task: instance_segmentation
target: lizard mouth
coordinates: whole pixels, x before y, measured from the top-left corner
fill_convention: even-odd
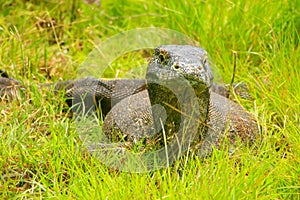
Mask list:
[[[192,86],[199,85],[207,85],[205,86],[209,87],[211,86],[211,82],[209,78],[210,77],[204,76],[206,75],[192,74],[187,74],[183,76],[185,77],[184,78],[189,81],[189,82]]]
[[[155,73],[149,72],[151,73],[147,73],[146,80],[147,78],[147,83],[155,83],[161,85],[165,85],[169,83],[177,84],[180,87],[184,87],[185,84],[187,87],[187,84],[194,88],[209,88],[211,84],[209,80],[206,79],[204,80],[203,81],[204,77],[199,75],[188,74],[184,75],[176,73],[172,73],[168,72],[167,74],[163,73]]]

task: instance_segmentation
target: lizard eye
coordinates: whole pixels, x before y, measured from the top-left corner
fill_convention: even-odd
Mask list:
[[[163,63],[165,60],[164,56],[161,54],[158,56],[160,63]]]
[[[155,54],[157,61],[162,64],[165,65],[169,62],[170,57],[166,51],[156,51]]]

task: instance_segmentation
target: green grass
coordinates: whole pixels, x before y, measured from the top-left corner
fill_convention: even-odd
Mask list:
[[[0,5],[0,68],[7,70],[9,74],[27,85],[73,78],[77,77],[77,69],[97,44],[114,35],[127,30],[144,27],[160,27],[172,29],[183,33],[196,41],[209,52],[217,79],[229,83],[231,79],[233,63],[233,50],[238,53],[236,81],[245,81],[249,86],[251,95],[255,98],[255,102],[240,102],[256,116],[262,128],[262,136],[254,148],[240,146],[232,157],[228,156],[225,150],[216,150],[211,157],[201,161],[192,156],[187,156],[178,161],[171,167],[150,173],[136,174],[115,171],[108,168],[82,148],[75,125],[63,105],[63,99],[36,89],[31,91],[22,101],[0,102],[0,135],[0,198],[5,199],[15,198],[96,199],[180,199],[300,199],[300,68],[299,64],[300,56],[299,40],[300,24],[300,4],[295,1],[216,1],[178,1],[156,2],[141,0],[102,1],[101,7],[86,4],[80,1],[57,1],[48,0],[43,2],[7,1],[1,0]],[[124,57],[117,59],[105,73],[106,77],[122,77],[131,73],[132,62],[138,66],[145,62],[143,53],[137,52]],[[137,76],[143,76],[146,69],[138,69],[133,73]],[[57,24],[52,28],[47,28],[47,22]]]

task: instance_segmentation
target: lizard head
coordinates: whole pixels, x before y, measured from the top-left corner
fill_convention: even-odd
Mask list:
[[[163,81],[178,78],[183,78],[189,81],[190,85],[201,84],[210,87],[213,79],[213,75],[210,66],[208,62],[207,53],[204,49],[187,45],[165,45],[156,48],[154,54],[150,60],[148,66],[146,77],[147,80],[156,81]]]

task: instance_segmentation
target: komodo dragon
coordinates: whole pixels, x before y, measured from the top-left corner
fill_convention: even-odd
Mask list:
[[[214,147],[219,148],[223,137],[226,133],[233,145],[238,137],[245,143],[252,144],[259,132],[257,123],[253,116],[240,106],[227,98],[216,93],[213,91],[220,91],[220,87],[213,83],[213,76],[207,58],[207,53],[203,49],[186,45],[166,45],[156,48],[154,54],[149,63],[146,75],[146,80],[142,79],[131,80],[127,79],[101,80],[91,78],[87,78],[56,83],[55,91],[64,90],[67,97],[73,97],[66,101],[70,107],[74,104],[74,100],[83,97],[92,99],[92,103],[85,109],[100,105],[103,116],[106,116],[104,122],[104,130],[111,140],[120,140],[130,144],[138,143],[141,141],[146,142],[146,146],[152,148],[159,148],[166,142],[163,138],[169,141],[177,137],[176,133],[182,129],[182,126],[188,126],[189,121],[197,120],[197,130],[194,138],[187,137],[192,147],[199,150],[199,156],[202,157],[209,155]],[[2,78],[0,78],[0,95],[8,94],[8,96],[13,94],[11,85],[20,85],[18,81],[9,78],[7,74],[2,72]],[[193,115],[193,119],[190,117],[184,118],[185,112]],[[194,130],[195,123],[188,130]],[[155,105],[152,110],[150,105]],[[197,110],[192,109],[197,106]],[[224,94],[224,90],[220,93]]]

